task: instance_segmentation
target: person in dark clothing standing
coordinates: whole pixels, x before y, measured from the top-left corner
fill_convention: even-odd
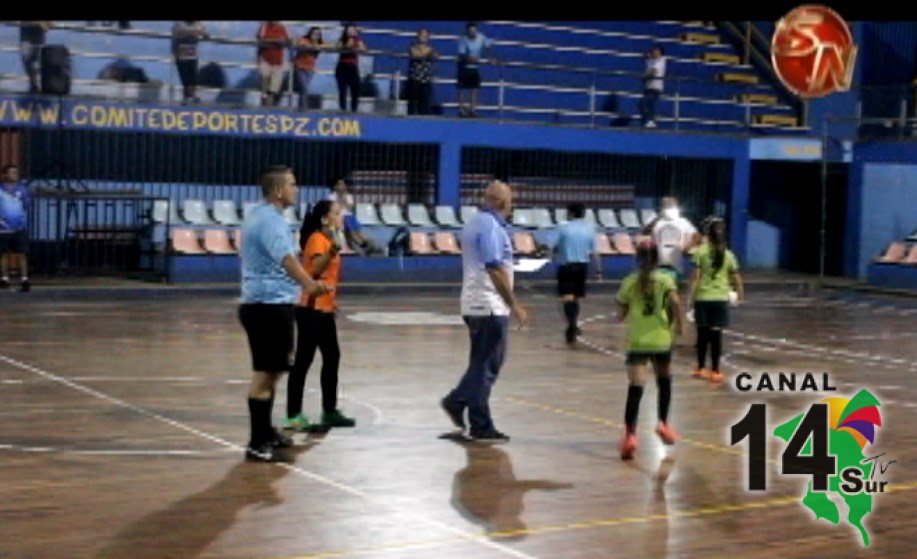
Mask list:
[[[183,103],[199,102],[196,92],[198,65],[198,44],[201,39],[209,39],[210,37],[199,21],[178,21],[173,25],[172,44],[172,50],[176,65],[183,89]]]
[[[432,83],[433,75],[432,66],[433,62],[439,55],[429,42],[431,33],[426,29],[420,29],[416,39],[412,44],[409,50],[410,59],[408,73],[407,93],[408,101],[408,114],[417,114],[426,115],[431,113],[430,104],[432,93]]]
[[[40,71],[40,57],[41,49],[45,43],[46,32],[51,26],[51,21],[22,21],[20,24],[20,47],[22,60],[24,68],[29,80],[30,86],[29,93],[36,93],[40,92],[40,85],[39,81]]]
[[[358,34],[357,26],[353,23],[346,23],[340,39],[337,44],[340,55],[336,66],[335,73],[339,94],[339,106],[341,111],[345,111],[347,107],[347,90],[350,90],[351,112],[357,112],[360,94],[360,78],[358,64],[358,53],[366,51],[367,47]]]

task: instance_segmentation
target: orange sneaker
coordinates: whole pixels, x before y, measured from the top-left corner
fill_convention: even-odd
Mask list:
[[[718,371],[714,371],[710,374],[709,378],[710,382],[715,384],[719,384],[725,381],[725,376],[722,372]]]
[[[626,431],[620,445],[620,455],[623,461],[632,459],[638,445],[637,436],[633,433],[628,433]]]
[[[681,438],[679,434],[670,427],[664,422],[660,422],[655,431],[665,445],[672,445]]]
[[[692,374],[693,378],[705,379],[709,379],[712,372],[704,368],[695,369],[695,370]]]

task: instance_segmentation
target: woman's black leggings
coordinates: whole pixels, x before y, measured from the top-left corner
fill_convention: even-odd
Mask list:
[[[315,356],[316,349],[320,349],[322,356],[321,380],[323,409],[327,414],[337,409],[337,392],[340,351],[336,330],[335,313],[325,312],[306,307],[296,306],[295,313],[297,328],[297,343],[294,363],[288,379],[287,417],[294,417],[302,412],[303,395],[306,376]]]
[[[339,106],[341,111],[346,110],[347,104],[347,89],[350,89],[351,101],[351,112],[357,112],[359,100],[360,84],[359,70],[356,64],[338,63],[335,72],[339,95]]]

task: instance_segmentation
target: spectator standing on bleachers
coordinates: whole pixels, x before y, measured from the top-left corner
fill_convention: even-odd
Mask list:
[[[13,256],[17,256],[21,278],[21,291],[26,292],[30,290],[30,284],[28,276],[28,263],[29,239],[28,220],[31,203],[31,197],[25,183],[19,180],[19,173],[17,165],[9,164],[3,168],[0,190],[0,288],[6,289],[10,286],[9,277],[9,261]]]
[[[290,43],[290,38],[284,25],[279,21],[266,21],[260,25],[256,35],[258,47],[256,59],[262,79],[261,88],[263,106],[278,106],[282,94],[281,90],[285,72],[285,52]]]
[[[339,107],[341,111],[346,111],[347,105],[347,91],[350,91],[350,100],[351,112],[357,112],[359,103],[361,84],[358,65],[359,53],[367,50],[367,46],[359,36],[356,24],[352,22],[346,22],[343,27],[343,32],[337,44],[339,56],[335,71],[335,76],[339,94]]]
[[[29,80],[30,93],[40,93],[40,54],[45,42],[47,30],[51,28],[51,21],[20,21],[20,47],[22,63]]]
[[[344,415],[337,407],[337,395],[340,354],[335,317],[337,311],[336,290],[340,280],[341,260],[340,253],[344,244],[341,208],[335,201],[323,200],[318,202],[303,222],[300,232],[300,241],[302,249],[302,264],[312,277],[325,282],[332,290],[326,294],[315,296],[304,293],[295,309],[297,332],[296,355],[288,380],[287,417],[283,428],[304,431],[311,427],[309,420],[302,412],[302,404],[305,381],[317,349],[321,351],[322,357],[321,380],[323,413],[320,425],[323,430],[334,427],[355,427],[355,420]]]
[[[458,52],[457,85],[459,92],[459,117],[476,117],[477,94],[481,86],[481,78],[479,70],[479,64],[488,58],[492,58],[492,40],[488,38],[478,31],[477,24],[469,21],[466,25],[466,34],[459,39]],[[481,58],[485,48],[487,49],[487,58]],[[469,108],[466,109],[466,97],[470,98]]]
[[[318,57],[325,44],[323,40],[321,28],[314,26],[309,28],[308,32],[299,39],[296,46],[296,55],[294,62],[295,79],[300,91],[299,106],[300,111],[306,110],[308,98],[308,88],[314,76]]]
[[[558,295],[562,301],[564,315],[567,320],[567,327],[565,331],[565,338],[568,344],[573,344],[580,330],[577,325],[580,307],[579,300],[585,297],[586,285],[590,256],[593,261],[596,277],[601,278],[601,262],[596,245],[596,226],[584,220],[585,206],[581,203],[572,203],[567,207],[569,221],[559,226],[559,236],[555,252],[558,266],[557,278]]]
[[[512,195],[509,185],[495,180],[486,189],[484,195],[484,208],[466,223],[462,232],[462,249],[463,279],[461,295],[461,312],[469,331],[471,347],[468,367],[457,386],[441,401],[441,405],[456,427],[465,428],[464,412],[467,407],[470,425],[469,434],[471,439],[487,442],[507,442],[510,438],[495,427],[490,411],[489,398],[505,358],[510,314],[516,317],[522,327],[528,322],[527,311],[520,305],[513,292],[513,249],[507,229],[507,220],[512,208]]]
[[[408,109],[408,114],[415,114],[426,115],[431,113],[430,104],[432,93],[433,72],[432,67],[433,61],[439,56],[436,50],[430,43],[430,34],[428,29],[419,29],[416,40],[409,47],[409,62],[407,87]]]
[[[238,313],[240,321],[246,332],[252,356],[253,375],[248,395],[251,435],[245,454],[247,459],[266,462],[282,461],[277,449],[292,446],[292,440],[278,432],[271,424],[272,409],[277,382],[281,374],[289,370],[294,334],[294,304],[299,300],[302,291],[317,296],[330,291],[322,281],[316,282],[299,263],[293,235],[283,215],[284,210],[296,203],[298,193],[292,169],[281,166],[271,166],[262,173],[261,182],[263,201],[252,209],[241,225],[241,302]]]
[[[666,73],[666,60],[662,47],[657,45],[651,48],[646,57],[646,69],[643,77],[644,83],[644,90],[640,105],[641,116],[644,127],[649,128],[656,128],[656,111],[658,100],[663,90],[664,80]]]
[[[191,102],[198,103],[199,99],[196,94],[198,66],[198,44],[201,39],[208,39],[211,37],[199,21],[175,21],[172,32],[172,50],[176,65],[183,89],[183,105]]]

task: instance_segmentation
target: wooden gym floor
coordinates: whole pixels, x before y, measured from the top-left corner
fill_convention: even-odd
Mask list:
[[[829,372],[842,395],[866,386],[882,401],[882,422],[874,449],[897,461],[887,472],[890,492],[876,496],[874,510],[865,518],[873,543],[864,550],[853,527],[816,520],[800,503],[806,477],[778,475],[780,444],[770,437],[767,493],[745,491],[746,445],[729,446],[729,430],[755,402],[767,402],[771,428],[804,410],[821,395],[746,394],[691,379],[693,332],[687,333],[676,356],[672,424],[685,438],[673,447],[663,447],[652,432],[656,419],[656,388],[649,383],[640,412],[640,450],[628,464],[617,458],[626,387],[620,350],[623,327],[611,321],[611,291],[593,294],[583,303],[583,344],[573,351],[562,344],[559,307],[548,290],[522,295],[535,317],[532,327],[512,334],[508,359],[491,399],[497,426],[513,437],[507,445],[463,444],[437,438],[452,428],[437,402],[457,381],[466,364],[467,338],[454,294],[387,292],[342,296],[338,325],[342,348],[342,408],[358,420],[357,428],[334,430],[323,437],[296,435],[295,461],[287,465],[252,464],[241,459],[248,427],[245,398],[251,362],[232,296],[221,295],[105,300],[1,294],[0,332],[0,558],[88,557],[163,558],[217,557],[262,559],[335,557],[424,558],[911,557],[917,553],[917,444],[917,299],[779,289],[751,291],[748,304],[733,313],[733,333],[725,339],[725,370]],[[306,411],[314,419],[320,411],[317,362],[307,378]],[[274,409],[275,424],[282,420],[286,390],[283,382]]]

